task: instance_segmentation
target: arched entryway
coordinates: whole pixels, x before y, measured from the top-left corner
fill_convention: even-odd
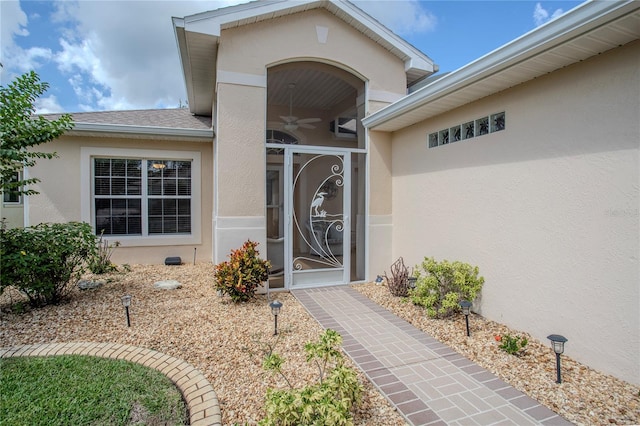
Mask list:
[[[294,288],[342,284],[364,280],[366,254],[366,138],[359,121],[364,115],[365,84],[363,80],[340,68],[324,63],[305,61],[278,65],[268,69],[267,85],[266,184],[267,256],[273,265],[269,288]]]

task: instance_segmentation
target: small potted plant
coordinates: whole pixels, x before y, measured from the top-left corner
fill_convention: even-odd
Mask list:
[[[264,260],[259,257],[259,252],[255,249],[259,243],[247,240],[240,249],[232,250],[229,256],[230,260],[217,264],[215,267],[214,283],[217,291],[229,295],[234,302],[244,302],[254,297],[257,289],[262,283],[268,279],[268,273],[270,266],[269,261]]]

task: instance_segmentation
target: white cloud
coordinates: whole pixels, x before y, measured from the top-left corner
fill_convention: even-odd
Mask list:
[[[57,64],[59,69],[63,72],[69,73],[79,71],[92,75],[98,83],[104,77],[101,72],[102,68],[100,58],[96,55],[91,38],[80,40],[80,43],[73,44],[63,39],[59,40],[62,50],[57,52],[54,59]]]
[[[533,17],[535,25],[539,26],[551,20],[556,18],[565,12],[561,9],[557,9],[552,13],[542,7],[541,3],[536,3],[536,5],[533,13]]]
[[[84,79],[82,74],[78,73],[71,76],[68,80],[68,82],[72,88],[74,93],[79,101],[83,104],[88,105],[94,101],[93,96],[93,91],[89,85],[85,84]]]
[[[36,111],[39,114],[43,114],[64,112],[64,108],[59,104],[57,99],[55,95],[49,95],[51,96],[38,98],[35,103]]]
[[[27,49],[22,49],[15,46],[13,48],[8,50],[7,63],[22,73],[28,72],[28,71],[39,68],[44,63],[49,61],[52,57],[52,52],[50,49],[42,47],[34,47]]]
[[[11,80],[13,76],[3,71],[12,69],[12,64],[26,65],[26,61],[31,55],[25,53],[14,43],[14,37],[26,37],[30,34],[26,27],[28,23],[27,15],[22,10],[18,1],[12,0],[2,0],[0,3],[0,15],[1,19],[0,26],[0,61],[3,65],[2,77],[8,76],[7,80]],[[4,85],[4,77],[2,82]]]
[[[0,45],[3,52],[9,45],[13,44],[13,39],[14,35],[23,36],[28,36],[29,33],[26,27],[28,22],[26,14],[22,10],[18,1],[14,0],[3,0],[0,4],[0,14],[2,17],[2,24],[0,27]]]
[[[3,52],[10,52],[12,70],[37,69],[47,64],[56,66],[60,75],[49,76],[50,81],[57,77],[56,93],[61,104],[84,110],[130,109],[177,106],[186,97],[171,17],[181,17],[244,2],[235,0],[223,1],[161,1],[141,0],[129,2],[115,1],[57,1],[48,8],[48,13],[34,14],[28,19],[16,0],[0,0],[2,8],[2,26]],[[358,1],[357,5],[399,35],[432,31],[438,20],[416,0],[397,1]],[[30,37],[31,48],[20,49],[15,42],[17,36],[27,37],[29,22],[47,26],[49,35],[47,40]],[[5,50],[5,41],[11,46],[13,50]],[[50,43],[57,38],[58,44]],[[8,64],[2,59],[6,69]],[[31,31],[35,34],[43,31]]]
[[[231,2],[210,1],[206,2],[152,1],[127,2],[125,9],[122,2],[91,1],[69,2],[56,2],[55,22],[66,27],[60,42],[61,49],[54,57],[61,72],[74,75],[70,83],[85,108],[93,104],[93,109],[127,109],[176,106],[181,98],[185,99],[184,88],[175,39],[171,21],[171,16],[184,16],[225,6]]]
[[[418,0],[409,0],[397,1],[388,0],[384,1],[355,1],[356,5],[386,26],[399,35],[422,33],[434,30],[437,24],[437,18],[429,11],[423,8]]]

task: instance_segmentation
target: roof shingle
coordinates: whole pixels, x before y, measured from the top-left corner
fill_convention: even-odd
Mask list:
[[[179,109],[159,109],[115,111],[88,112],[70,113],[74,122],[79,123],[124,125],[165,128],[207,130],[212,128],[212,121],[211,117],[194,115],[187,109],[181,108]],[[61,114],[41,114],[46,118],[51,119],[55,119],[61,116]]]

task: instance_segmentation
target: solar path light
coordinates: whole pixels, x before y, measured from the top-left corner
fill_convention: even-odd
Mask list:
[[[465,316],[466,328],[466,332],[468,337],[470,336],[469,321],[468,316],[469,318],[470,310],[472,303],[466,300],[461,300],[463,301],[458,302],[462,309],[462,311]]]
[[[407,279],[408,283],[408,288],[411,290],[415,289],[416,287],[417,278],[415,277],[410,277]]]
[[[126,295],[121,297],[121,301],[125,309],[127,322],[127,326],[130,327],[130,318],[129,309],[131,302],[132,295]]]
[[[278,335],[277,322],[277,318],[279,313],[282,306],[282,303],[277,300],[273,300],[269,305],[271,309],[271,311],[274,317],[274,335]]]
[[[552,347],[556,355],[557,378],[556,383],[561,384],[561,369],[560,356],[564,351],[564,344],[569,340],[561,335],[552,334],[546,337],[552,342]]]

